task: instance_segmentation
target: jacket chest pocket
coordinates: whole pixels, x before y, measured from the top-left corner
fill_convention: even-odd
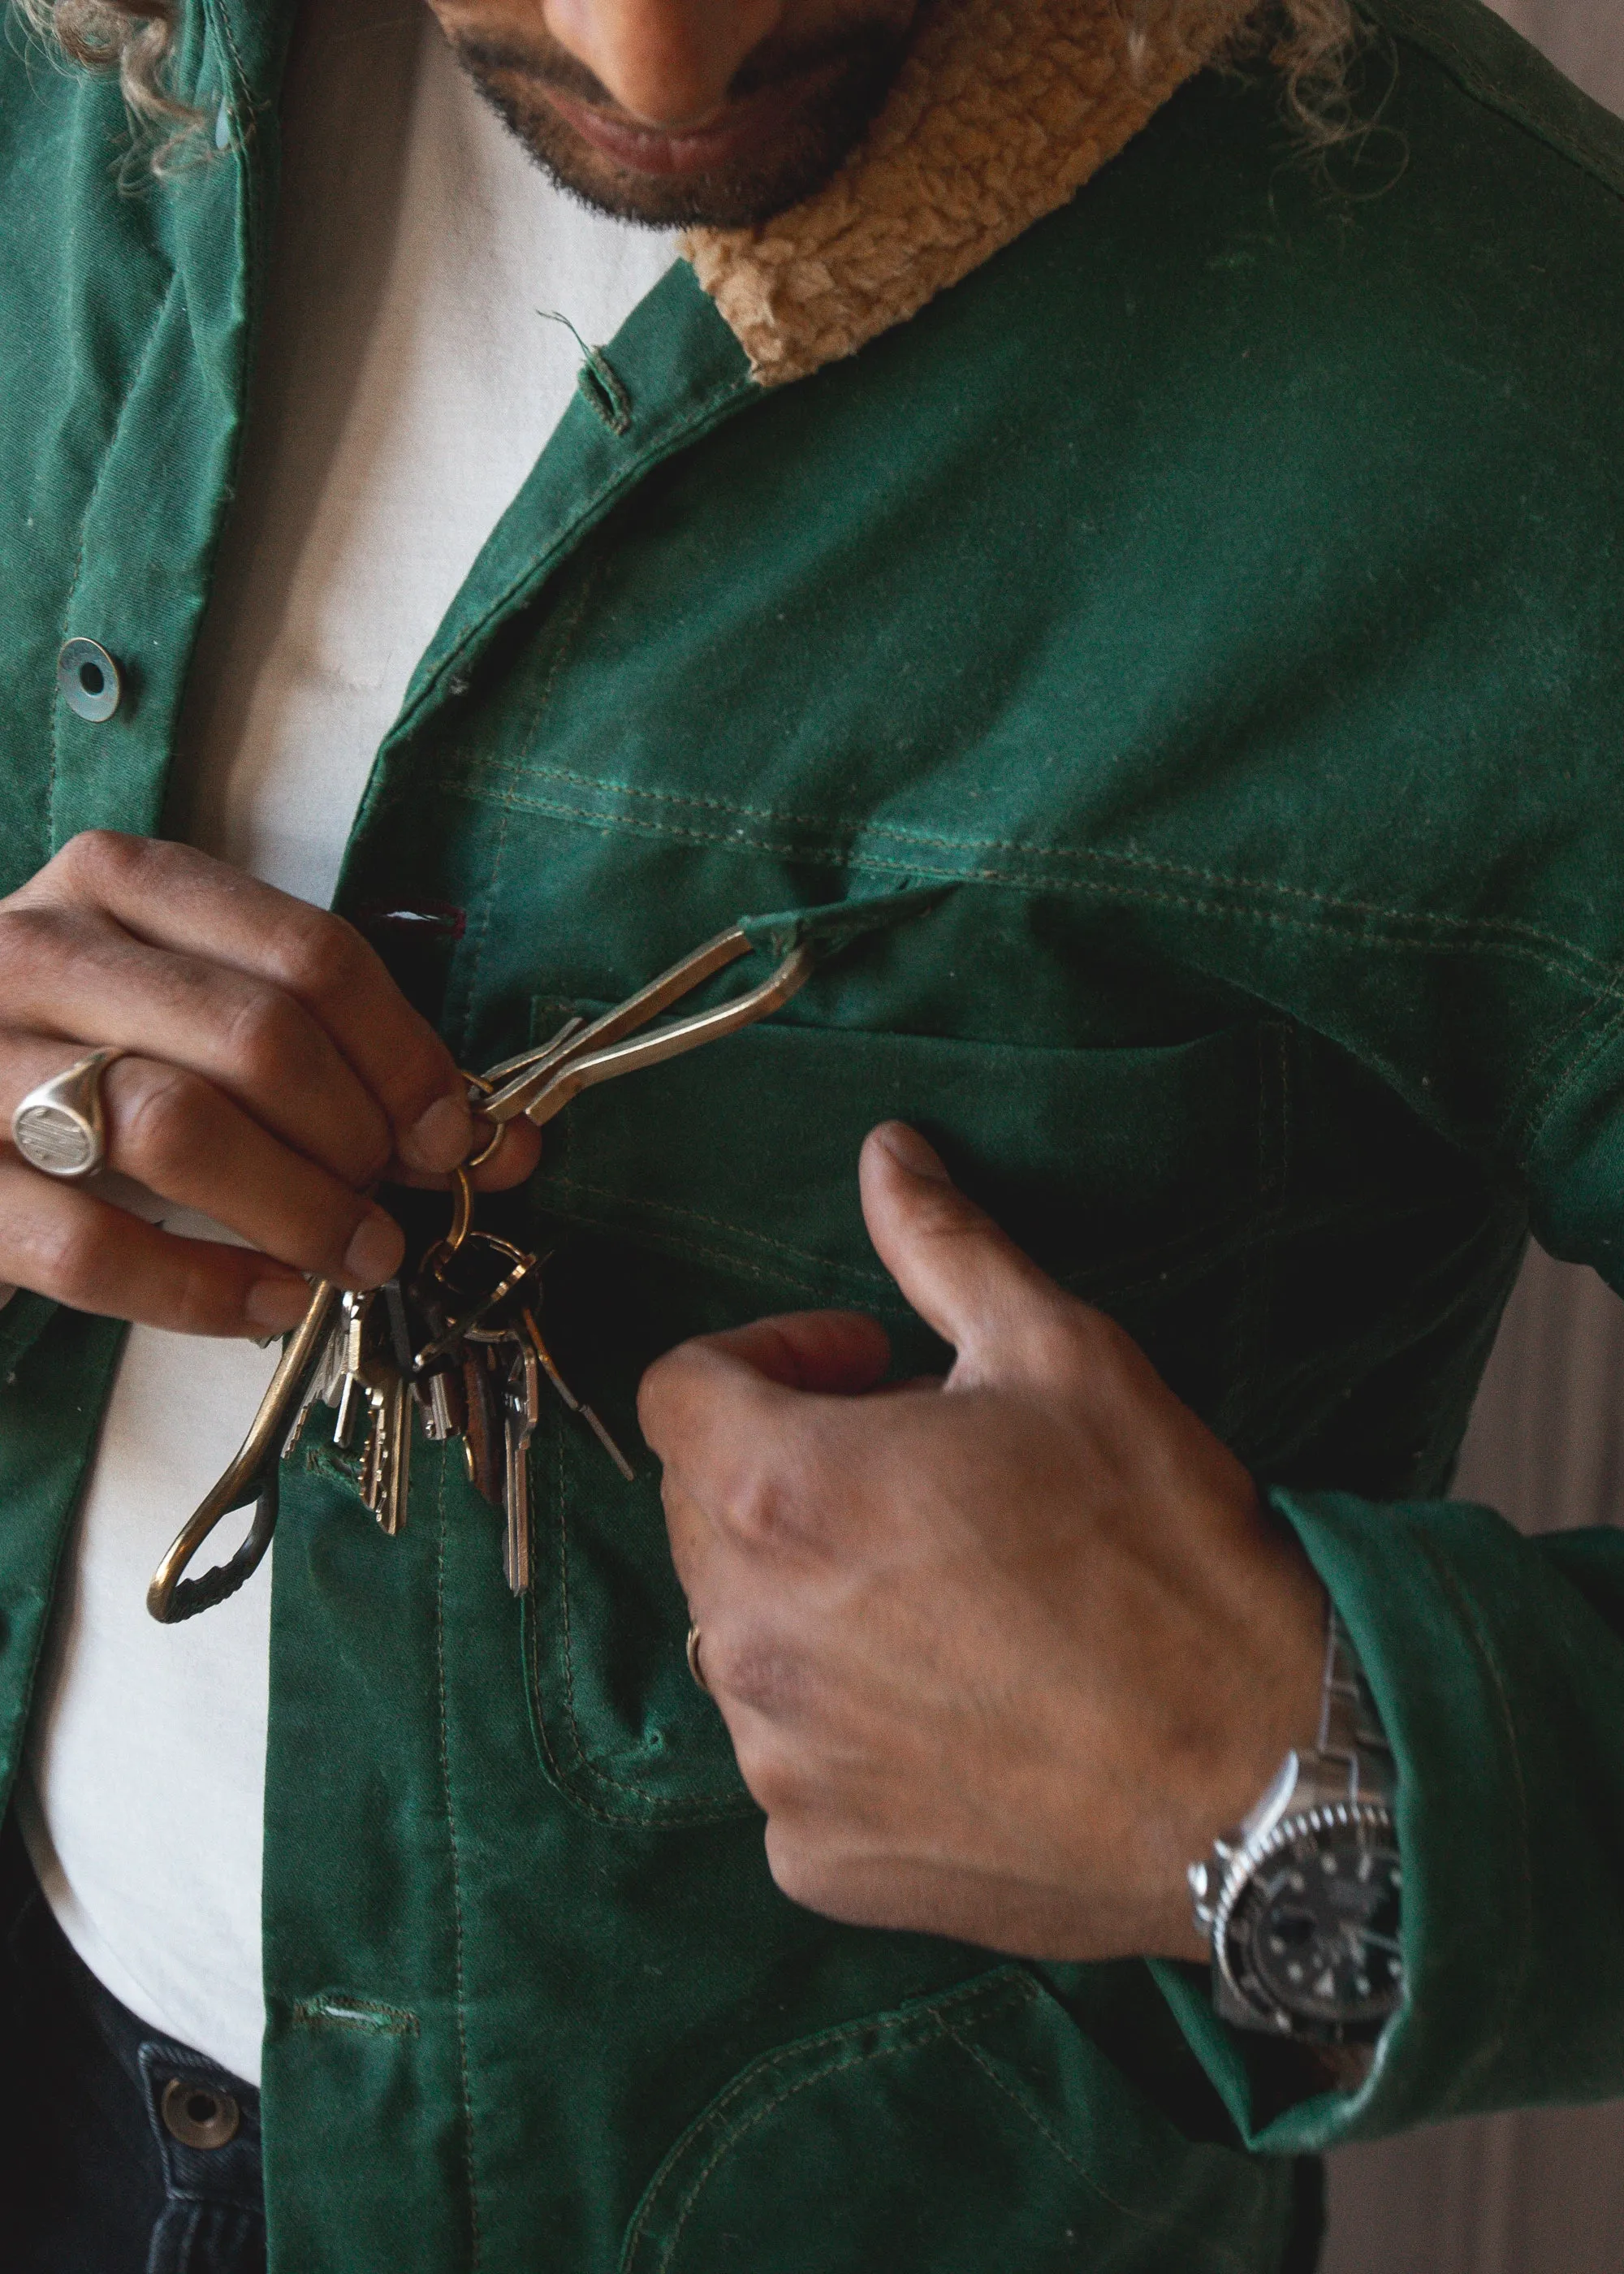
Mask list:
[[[552,1341],[565,1371],[637,1457],[637,1480],[624,1484],[586,1429],[559,1410],[538,1433],[533,1462],[537,1581],[526,1624],[527,1673],[541,1756],[553,1781],[593,1815],[628,1823],[693,1822],[749,1808],[719,1714],[691,1683],[684,1654],[687,1612],[669,1562],[656,1464],[635,1432],[635,1389],[644,1366],[675,1342],[777,1311],[843,1305],[875,1313],[891,1332],[898,1374],[943,1370],[949,1355],[904,1304],[868,1246],[857,1197],[856,1157],[868,1129],[891,1115],[912,1121],[936,1142],[960,1181],[1049,1271],[1123,1321],[1182,1395],[1219,1428],[1243,1395],[1262,1326],[1257,1237],[1283,1179],[1288,1029],[1267,1022],[1234,1026],[1174,1047],[1101,1050],[1052,1050],[778,1022],[580,1098],[548,1131],[529,1236],[553,1251],[547,1283]],[[557,1005],[535,1010],[543,1030]]]

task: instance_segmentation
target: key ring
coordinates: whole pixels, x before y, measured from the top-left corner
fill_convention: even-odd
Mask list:
[[[468,1088],[468,1101],[476,1118],[486,1118],[481,1106],[496,1090],[496,1077],[511,1072],[520,1065],[530,1065],[545,1060],[553,1064],[562,1053],[562,1046],[577,1035],[586,1023],[583,1016],[571,1015],[545,1044],[483,1075],[458,1070]],[[470,1172],[484,1165],[500,1148],[508,1116],[491,1123],[492,1134],[484,1146],[463,1162],[462,1167]]]
[[[434,1259],[443,1261],[458,1253],[469,1237],[474,1204],[470,1171],[490,1155],[492,1146],[472,1160],[450,1171],[453,1194],[452,1221],[447,1233],[426,1252],[424,1261],[438,1270]],[[497,1142],[502,1132],[497,1131]]]
[[[493,1333],[481,1329],[479,1322],[503,1303],[537,1270],[540,1258],[492,1233],[474,1234],[477,1245],[497,1254],[508,1267],[496,1285],[479,1299],[471,1311],[459,1314],[448,1328],[412,1355],[411,1378],[420,1379],[428,1367],[459,1340],[490,1344],[505,1339],[505,1331]],[[440,1241],[425,1253],[424,1265],[447,1291],[454,1292],[444,1268],[465,1243],[459,1241],[454,1249],[447,1241]]]
[[[101,1081],[107,1066],[126,1053],[121,1047],[110,1046],[94,1050],[65,1070],[29,1090],[14,1108],[11,1126],[11,1143],[21,1157],[38,1171],[59,1179],[81,1180],[100,1171],[106,1159],[105,1118]]]
[[[491,1124],[491,1136],[480,1149],[468,1156],[456,1173],[473,1172],[492,1158],[502,1141],[503,1124]],[[477,1119],[484,1118],[476,1101],[490,1097],[493,1085],[487,1078],[459,1069],[460,1077],[467,1086],[470,1107]]]

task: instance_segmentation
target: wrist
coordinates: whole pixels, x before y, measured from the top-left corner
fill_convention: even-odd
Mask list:
[[[1274,1531],[1251,1493],[1224,1555],[1203,1572],[1205,1600],[1143,1648],[1161,1667],[1138,1669],[1139,1704],[1113,1766],[1104,1809],[1079,1809],[1079,1795],[1101,1789],[1097,1747],[1101,1701],[1096,1668],[1085,1662],[1050,1693],[1055,1710],[1039,1758],[1047,1760],[1040,1803],[1026,1819],[1034,1849],[1050,1859],[1042,1872],[1066,1946],[1053,1944],[1041,1954],[1080,1960],[1131,1954],[1203,1962],[1209,1950],[1192,1917],[1187,1871],[1244,1818],[1274,1782],[1288,1753],[1311,1748],[1319,1721],[1327,1599],[1296,1538]]]
[[[1176,1810],[1171,1808],[1165,1849],[1163,1916],[1182,1913],[1174,1944],[1158,1944],[1155,1954],[1199,1961],[1208,1956],[1207,1942],[1191,1913],[1189,1871],[1193,1860],[1205,1859],[1253,1812],[1277,1781],[1287,1758],[1311,1752],[1320,1726],[1329,1600],[1312,1565],[1294,1537],[1275,1535],[1270,1539],[1266,1580],[1251,1589],[1246,1618],[1217,1624],[1201,1664],[1191,1673],[1192,1691],[1207,1708],[1202,1740],[1192,1750]]]

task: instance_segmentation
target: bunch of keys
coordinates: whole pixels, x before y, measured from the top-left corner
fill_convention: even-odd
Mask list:
[[[373,1291],[343,1294],[284,1446],[284,1459],[298,1446],[318,1403],[337,1409],[332,1440],[341,1450],[359,1450],[358,1483],[363,1502],[390,1537],[402,1529],[408,1510],[414,1407],[432,1442],[461,1439],[469,1480],[505,1517],[504,1568],[514,1593],[527,1592],[530,1575],[528,1449],[539,1416],[543,1381],[593,1432],[623,1477],[631,1481],[632,1466],[596,1412],[575,1396],[552,1358],[539,1325],[541,1258],[471,1225],[471,1190],[466,1171],[455,1173],[453,1228],[429,1249],[410,1282],[391,1281]]]
[[[543,1380],[592,1431],[626,1478],[634,1472],[596,1413],[575,1397],[553,1362],[539,1327],[542,1258],[473,1226],[470,1171],[494,1149],[504,1125],[521,1115],[542,1126],[586,1088],[669,1058],[744,1027],[781,1007],[811,975],[812,950],[795,947],[763,984],[710,1010],[640,1034],[651,1019],[751,949],[748,937],[736,927],[713,938],[590,1026],[574,1019],[547,1043],[470,1079],[470,1103],[494,1127],[489,1143],[455,1175],[453,1224],[408,1281],[356,1294],[319,1279],[237,1456],[168,1549],[147,1589],[147,1610],[158,1622],[173,1624],[225,1600],[246,1581],[267,1553],[276,1523],[281,1463],[301,1442],[318,1404],[336,1408],[335,1444],[357,1452],[360,1496],[387,1535],[398,1534],[408,1517],[414,1415],[432,1442],[461,1438],[470,1482],[504,1515],[504,1569],[512,1591],[523,1594],[531,1583],[529,1445],[539,1416]],[[250,1531],[231,1557],[198,1578],[184,1576],[203,1542],[229,1512],[252,1504]]]

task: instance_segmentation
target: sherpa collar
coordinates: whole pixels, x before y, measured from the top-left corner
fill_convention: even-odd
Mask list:
[[[1179,86],[1209,61],[1253,10],[1257,0],[1162,0],[1136,23],[1130,0],[927,0],[929,11],[896,83],[864,139],[829,182],[801,203],[756,228],[693,230],[682,245],[701,282],[749,357],[755,379],[765,387],[806,376],[903,321],[1066,200],[1132,138]]]

